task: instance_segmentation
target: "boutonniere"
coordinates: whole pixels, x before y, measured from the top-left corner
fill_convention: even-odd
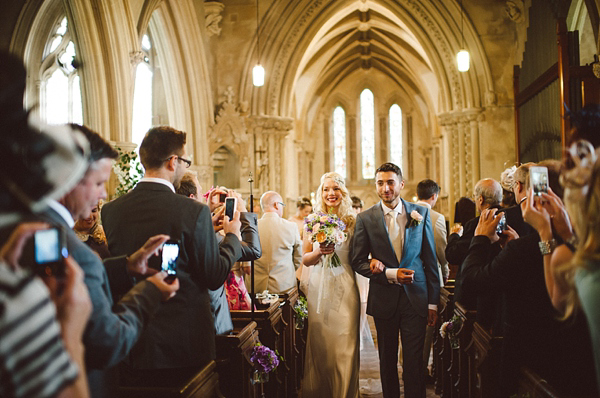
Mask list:
[[[410,222],[409,227],[413,227],[417,226],[423,221],[423,217],[418,211],[414,210],[410,213],[410,218],[411,218]]]

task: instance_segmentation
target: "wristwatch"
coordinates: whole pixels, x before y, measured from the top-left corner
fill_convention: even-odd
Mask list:
[[[557,243],[555,239],[551,239],[550,241],[541,241],[538,243],[540,251],[543,256],[546,255],[551,254],[556,247]]]
[[[578,238],[574,233],[566,242],[565,240],[565,245],[573,252],[577,251],[576,250],[576,248],[579,242]]]

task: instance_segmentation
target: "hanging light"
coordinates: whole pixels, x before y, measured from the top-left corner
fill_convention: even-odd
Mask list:
[[[258,63],[254,66],[252,71],[253,85],[257,87],[263,86],[265,81],[265,70],[260,63],[260,56],[259,33],[259,0],[256,0],[256,38],[258,58]]]
[[[469,52],[465,49],[465,45],[463,27],[463,13],[462,0],[460,1],[461,23],[461,28],[462,46],[461,50],[457,53],[456,57],[458,70],[461,72],[465,72],[469,70],[470,66],[470,56]]]

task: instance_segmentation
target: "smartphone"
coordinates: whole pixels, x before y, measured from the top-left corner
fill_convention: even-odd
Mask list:
[[[161,270],[166,272],[168,274],[164,281],[171,284],[175,279],[177,275],[177,271],[176,267],[180,249],[179,246],[179,241],[175,240],[168,240],[163,244],[162,251],[162,257]]]
[[[225,193],[220,193],[219,196],[219,201],[220,203],[224,203],[227,197],[227,194]]]
[[[235,210],[237,203],[237,199],[234,197],[227,197],[225,200],[225,215],[229,217],[229,220],[232,220],[234,215]]]
[[[541,167],[537,166],[535,167],[530,167],[529,171],[530,179],[530,186],[532,187],[534,195],[539,196],[543,193],[548,193],[548,171],[547,167]]]
[[[496,216],[497,217],[501,217],[496,229],[496,233],[499,235],[502,235],[502,233],[505,229],[506,231],[506,219],[505,214],[503,211],[502,213]]]
[[[35,271],[42,276],[53,276],[57,278],[64,278],[65,274],[65,265],[64,260],[68,255],[68,251],[66,247],[64,232],[58,228],[49,229],[36,231],[34,235],[34,258],[36,266]]]

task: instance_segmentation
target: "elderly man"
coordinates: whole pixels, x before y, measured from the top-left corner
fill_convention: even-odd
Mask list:
[[[110,253],[115,254],[125,254],[152,235],[161,233],[179,241],[180,250],[177,265],[177,276],[182,286],[175,299],[160,307],[129,358],[126,376],[122,382],[127,384],[146,386],[150,383],[162,383],[171,386],[181,381],[215,358],[215,333],[209,298],[208,289],[216,289],[224,283],[232,266],[241,256],[239,211],[235,213],[233,220],[224,219],[223,228],[226,235],[220,247],[215,237],[209,207],[174,192],[191,161],[186,158],[186,133],[165,126],[149,129],[140,147],[140,158],[146,174],[132,191],[105,205],[101,211]]]
[[[262,251],[262,257],[255,261],[255,290],[259,292],[267,289],[271,293],[287,293],[296,286],[296,279],[295,272],[302,264],[302,242],[296,224],[282,218],[284,205],[282,197],[276,192],[268,191],[263,194],[260,200],[261,207],[264,214],[258,222],[258,230]]]

